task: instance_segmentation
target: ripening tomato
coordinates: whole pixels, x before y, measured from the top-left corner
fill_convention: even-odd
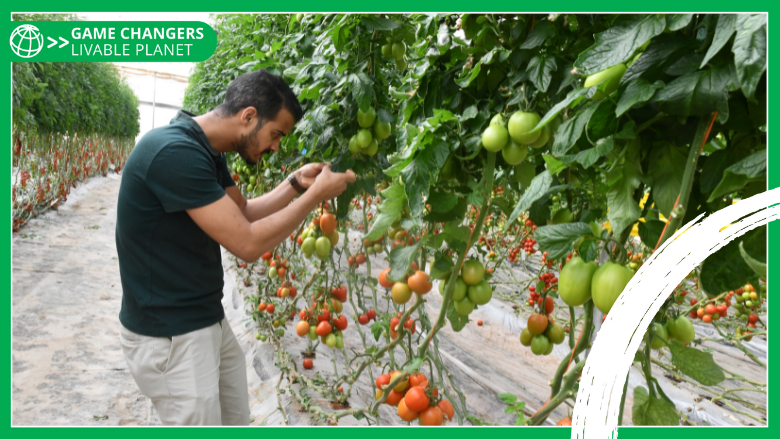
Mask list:
[[[397,282],[393,285],[391,293],[393,301],[399,304],[405,304],[410,300],[412,295],[412,291],[408,284],[401,282]]]
[[[348,326],[348,321],[346,317],[347,316],[342,315],[338,318],[333,320],[334,325],[337,329],[343,331],[344,329],[345,331]]]
[[[555,425],[558,426],[572,426],[572,422],[571,418],[567,417],[562,419]]]
[[[404,372],[395,371],[390,374],[391,381],[395,379],[399,376],[402,376],[402,379],[398,383],[393,389],[397,392],[403,392],[407,389],[409,381],[408,377]]]
[[[453,420],[455,415],[454,408],[450,402],[446,400],[442,399],[437,405],[442,411],[445,417],[445,420]]]
[[[313,361],[310,359],[304,359],[303,361],[303,365],[304,369],[311,369],[313,366]]]
[[[376,312],[374,309],[370,309],[366,314],[368,318],[372,320],[376,319]]]
[[[337,223],[335,215],[328,213],[323,213],[320,218],[319,224],[323,234],[328,235],[332,234],[335,230],[337,226]]]
[[[300,336],[302,337],[308,335],[310,326],[308,322],[304,321],[301,321],[297,324],[296,329],[296,333]]]
[[[548,325],[548,319],[544,314],[534,313],[529,317],[528,322],[527,328],[531,334],[531,335],[535,336],[544,333]]]
[[[427,379],[425,375],[421,373],[409,376],[409,385],[412,387],[418,386],[424,382],[427,382]]]
[[[321,321],[317,326],[317,327],[316,331],[318,336],[324,337],[330,334],[332,330],[331,324],[326,321]]]
[[[413,421],[418,418],[419,414],[418,411],[413,410],[407,407],[407,399],[408,395],[399,401],[397,408],[397,413],[399,417],[403,420],[407,422]]]
[[[424,426],[438,426],[442,425],[443,421],[443,411],[437,406],[429,407],[423,411],[419,415],[420,423]]]
[[[391,381],[390,374],[384,374],[380,375],[376,378],[375,383],[377,388],[381,389]]]
[[[369,320],[369,317],[366,315],[361,315],[358,317],[358,321],[361,325],[365,325],[368,324]]]
[[[379,283],[382,287],[387,288],[392,288],[394,284],[394,282],[389,281],[387,278],[388,273],[391,271],[391,268],[387,268],[381,272],[378,278]]]
[[[386,400],[384,401],[389,405],[394,406],[398,405],[402,398],[403,398],[403,394],[402,392],[398,392],[394,390],[391,390]]]
[[[551,296],[547,295],[545,299],[544,304],[545,312],[546,314],[550,314],[553,312],[554,308],[554,300]]]
[[[408,286],[414,293],[423,295],[428,293],[432,288],[432,284],[429,279],[429,275],[423,271],[417,270],[415,274],[409,277],[408,282]]]
[[[484,267],[480,261],[471,259],[465,262],[462,269],[461,275],[466,284],[471,285],[475,285],[479,284],[483,277],[485,272]]]
[[[529,331],[527,327],[526,326],[521,333],[520,337],[520,341],[522,345],[527,347],[531,345],[533,334]]]

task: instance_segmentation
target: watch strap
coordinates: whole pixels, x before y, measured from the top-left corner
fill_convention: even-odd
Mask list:
[[[306,189],[302,187],[300,183],[295,176],[293,172],[287,178],[293,188],[300,194],[306,192]]]

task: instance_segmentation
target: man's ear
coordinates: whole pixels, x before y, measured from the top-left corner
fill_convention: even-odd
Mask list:
[[[250,106],[244,109],[239,112],[240,120],[241,124],[247,126],[247,127],[252,126],[253,123],[257,123],[258,116],[255,108]]]

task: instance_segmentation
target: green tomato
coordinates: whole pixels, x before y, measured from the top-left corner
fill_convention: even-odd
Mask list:
[[[472,259],[465,262],[462,269],[461,275],[466,284],[471,285],[475,285],[479,284],[483,277],[485,272],[484,267],[480,261],[475,259]]]
[[[582,305],[591,299],[591,284],[594,273],[598,269],[598,265],[592,261],[586,263],[581,257],[577,256],[572,258],[563,268],[560,273],[558,283],[558,292],[561,299],[569,306],[578,306]]]
[[[253,175],[249,177],[249,182],[251,185],[255,185],[257,181],[257,176],[255,175]]]
[[[462,316],[465,316],[469,314],[474,310],[475,304],[470,301],[468,297],[466,297],[459,301],[454,302],[454,306],[457,313]]]
[[[654,329],[655,334],[657,334],[663,338],[668,340],[669,335],[665,327],[659,323],[654,322],[648,330],[648,332],[645,337],[645,341],[648,341],[650,334],[648,333]],[[654,336],[651,345],[651,349],[657,350],[665,346],[665,344],[661,338]]]
[[[627,70],[626,65],[621,63],[591,75],[587,77],[584,86],[585,88],[598,85],[598,90],[592,99],[597,100],[602,99],[617,90],[621,79]]]
[[[383,57],[388,58],[392,56],[392,48],[391,44],[386,44],[381,46],[381,53]]]
[[[592,298],[596,307],[605,314],[607,314],[625,287],[629,282],[635,273],[627,267],[611,262],[607,262],[595,271],[592,278],[591,286]]]
[[[489,126],[482,134],[482,144],[486,150],[493,152],[499,151],[507,145],[509,138],[507,130],[502,126],[494,124]]]
[[[344,341],[342,336],[337,336],[336,338],[336,342],[335,347],[338,349],[343,349],[344,345]]]
[[[516,143],[525,144],[530,144],[537,140],[541,134],[541,130],[533,133],[530,133],[542,119],[536,112],[528,112],[516,111],[510,118],[508,124],[508,130],[509,134]]]
[[[325,340],[325,344],[329,347],[335,347],[337,343],[337,338],[335,334],[331,333],[326,336]]]
[[[695,331],[692,323],[689,318],[683,314],[674,320],[670,320],[668,330],[669,334],[683,344],[687,344],[693,341],[695,337]]]
[[[391,133],[391,125],[389,122],[383,123],[377,118],[374,124],[374,134],[375,138],[379,140],[383,140],[389,137]]]
[[[367,129],[360,129],[357,134],[357,145],[362,149],[366,149],[373,139],[371,131]]]
[[[550,344],[549,340],[544,334],[540,334],[533,337],[531,343],[531,348],[532,352],[536,355],[544,355],[548,348]]]
[[[552,353],[554,346],[554,344],[550,341],[548,344],[548,348],[546,349],[542,355],[545,356],[546,356]]]
[[[261,333],[256,333],[256,339],[259,340],[260,340],[260,339],[262,335]]]
[[[477,285],[469,286],[468,289],[468,297],[470,301],[477,305],[483,305],[489,302],[492,298],[492,289],[490,285],[483,279]]]
[[[305,257],[309,258],[314,252],[316,248],[316,244],[317,240],[313,237],[308,237],[303,240],[302,245],[302,250],[305,256]]]
[[[314,340],[316,340],[318,336],[316,330],[316,325],[311,325],[308,332],[308,338],[313,341]]]
[[[374,251],[373,246],[370,246],[365,248],[365,254],[370,256],[374,254]]]
[[[284,336],[285,332],[283,328],[279,328],[275,330],[277,331],[276,332],[277,336],[281,337]]]
[[[553,344],[560,344],[564,342],[565,338],[565,332],[564,327],[557,323],[553,323],[552,325],[548,325],[545,331],[545,334],[548,338]]]
[[[324,236],[316,239],[315,247],[316,253],[319,259],[323,260],[327,258],[331,248],[331,243],[329,238]]]
[[[358,139],[357,135],[354,135],[350,138],[348,146],[350,153],[355,154],[361,152],[361,149],[358,143]]]
[[[404,56],[406,52],[406,46],[404,42],[403,41],[399,41],[394,43],[393,43],[391,47],[392,56],[396,59],[402,59]]]
[[[527,157],[528,153],[528,148],[515,142],[511,138],[506,146],[502,150],[502,155],[504,159],[508,164],[512,165],[516,165],[522,162]]]
[[[527,145],[531,147],[537,149],[544,147],[547,143],[550,137],[550,130],[549,125],[545,125],[541,130],[538,138],[533,142]]]
[[[396,66],[399,71],[404,71],[407,67],[407,63],[402,58],[400,59],[396,59]]]
[[[505,127],[506,124],[501,114],[499,113],[494,116],[491,120],[489,124],[490,125],[499,125],[503,127]]]
[[[368,111],[364,112],[360,109],[358,109],[357,114],[357,120],[359,125],[364,128],[370,128],[374,123],[376,117],[376,113],[373,107],[369,107]]]
[[[531,346],[532,342],[533,336],[529,330],[527,329],[529,328],[524,328],[522,332],[521,331],[520,340],[521,344],[526,347]]]
[[[270,279],[275,279],[277,276],[277,268],[275,267],[271,267],[269,270],[268,274]]]
[[[259,337],[259,339],[261,342],[265,342],[267,340],[267,336],[263,334],[262,333]]]
[[[373,156],[377,153],[378,149],[378,144],[376,140],[377,139],[373,139],[366,148],[362,150],[363,153],[369,156]]]
[[[381,253],[383,250],[383,248],[381,244],[379,243],[377,243],[373,245],[373,247],[374,253],[377,254]]]

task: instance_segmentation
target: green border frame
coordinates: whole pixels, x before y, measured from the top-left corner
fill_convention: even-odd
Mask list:
[[[474,12],[475,1],[449,0],[445,3],[428,1],[423,4],[418,0],[396,0],[390,4],[368,4],[364,1],[343,1],[301,0],[283,7],[274,4],[232,1],[217,3],[200,0],[192,1],[187,4],[164,3],[148,0],[136,0],[128,4],[121,4],[90,0],[55,1],[49,0],[37,0],[32,2],[18,2],[3,7],[9,20],[11,12],[215,12],[295,12],[436,12],[455,11]],[[771,28],[773,12],[780,11],[780,1],[760,0],[737,4],[732,1],[664,0],[642,5],[623,2],[588,2],[565,0],[556,2],[555,7],[564,12],[692,12],[769,12]],[[0,399],[0,407],[7,417],[1,429],[12,437],[49,438],[54,435],[66,437],[95,438],[110,434],[118,439],[138,435],[138,430],[125,428],[107,432],[105,427],[46,428],[40,427],[12,427],[12,387],[11,318],[0,332],[0,345],[4,348],[2,374],[9,378],[2,385],[4,397]],[[662,433],[667,439],[704,439],[731,438],[735,435],[749,434],[751,439],[780,437],[780,424],[774,424],[772,407],[780,391],[770,391],[768,397],[769,414],[768,427],[626,427],[620,429],[620,437],[626,439],[651,438]],[[520,434],[528,438],[561,439],[570,437],[572,431],[567,428],[525,427],[493,427],[486,433],[497,438],[512,437]],[[1,256],[4,267],[0,276],[0,283],[9,286],[8,302],[2,306],[3,314],[10,317],[12,262],[11,239],[11,190],[5,190],[2,197],[9,209],[5,230],[9,233],[0,244],[9,250]],[[1,96],[8,104],[1,109],[2,133],[11,145],[11,65],[6,64],[8,70],[0,69],[0,83],[6,84]],[[347,437],[364,438],[369,429],[375,439],[394,438],[399,432],[390,428],[358,428],[342,429],[337,433]],[[485,12],[493,11],[544,12],[532,10],[523,11],[527,4],[514,0],[493,0]],[[152,428],[142,434],[157,437],[185,434],[189,437],[212,437],[213,431],[177,431]],[[773,233],[780,225],[772,222],[769,227],[769,260],[780,253],[780,236]],[[468,428],[440,431],[433,434],[446,434],[450,438],[470,438],[476,433]],[[769,98],[768,127],[780,118],[771,111],[777,91],[769,86]],[[419,428],[397,427],[406,429],[406,438],[428,437],[432,433]],[[9,181],[12,155],[10,147],[0,163],[7,173],[4,181]],[[260,432],[249,427],[227,433],[234,437],[249,437]],[[774,174],[770,163],[768,181],[769,189],[780,187],[780,174]],[[780,372],[780,366],[774,366],[770,352],[768,382],[773,382]],[[768,148],[769,162],[778,148],[770,143]],[[778,38],[770,30],[768,47],[773,46]],[[297,429],[292,434],[306,434],[302,427],[291,427]],[[262,433],[280,434],[266,429],[279,427],[267,427]],[[736,10],[737,6],[751,9],[746,11]],[[769,73],[774,59],[769,57]]]

